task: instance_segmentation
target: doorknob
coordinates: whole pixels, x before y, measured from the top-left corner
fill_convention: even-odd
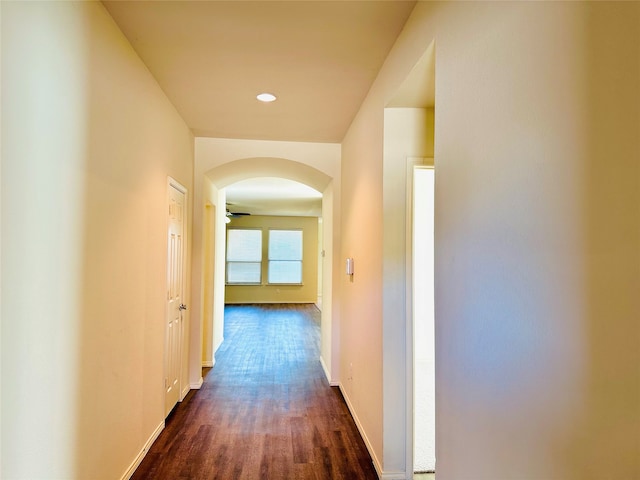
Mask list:
[[[179,310],[187,310],[187,306],[186,305],[181,303],[179,306]]]

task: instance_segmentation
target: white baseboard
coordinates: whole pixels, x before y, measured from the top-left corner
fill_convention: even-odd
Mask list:
[[[381,463],[377,457],[361,423],[358,418],[347,394],[341,383],[338,385],[341,392],[344,399],[357,427],[371,457],[377,474],[380,479],[391,480],[397,477],[386,477],[383,472]]]
[[[158,437],[165,427],[164,419],[154,431],[127,470],[121,478],[121,480],[129,480],[133,475],[135,471],[138,467],[155,441]]]
[[[313,300],[291,300],[285,301],[281,300],[271,301],[263,301],[257,302],[250,300],[244,301],[225,302],[226,305],[238,305],[257,304],[255,303],[262,304],[304,304],[315,305],[316,301],[315,299]]]
[[[384,472],[381,476],[379,476],[380,480],[407,480],[407,476],[406,476],[405,472]]]
[[[201,389],[201,388],[203,384],[203,377],[200,377],[199,381],[195,383],[190,384],[188,388],[186,389],[186,393],[183,394],[183,399],[189,391],[189,387],[191,389],[197,390]]]
[[[205,368],[212,368],[215,364],[215,360],[211,361],[203,361],[202,363],[202,367]]]
[[[330,373],[321,355],[320,360],[320,362],[324,372],[325,376],[329,382],[330,386],[334,387],[339,386],[339,382],[332,381]]]

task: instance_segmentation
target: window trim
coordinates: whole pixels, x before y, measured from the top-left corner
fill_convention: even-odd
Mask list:
[[[262,229],[258,227],[245,227],[240,226],[236,227],[228,227],[226,234],[225,263],[225,285],[234,286],[240,286],[244,285],[249,286],[258,286],[263,284],[264,247],[264,234]],[[228,257],[229,235],[232,230],[257,231],[261,232],[260,245],[260,260],[253,261],[229,261]],[[229,263],[239,264],[243,263],[252,264],[259,264],[259,279],[255,282],[229,282]]]
[[[266,248],[266,264],[267,268],[266,281],[266,285],[281,286],[304,286],[304,228],[291,228],[269,227],[268,230],[268,236]],[[300,232],[301,247],[300,252],[300,260],[274,260],[270,259],[271,233],[273,231]],[[300,265],[300,282],[270,282],[271,262],[298,262]]]

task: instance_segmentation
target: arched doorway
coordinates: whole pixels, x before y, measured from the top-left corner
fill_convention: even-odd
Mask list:
[[[302,183],[322,192],[322,249],[324,253],[321,267],[323,272],[321,292],[323,301],[321,324],[321,362],[329,382],[334,386],[338,381],[337,362],[334,338],[337,333],[336,324],[339,317],[333,303],[333,278],[335,270],[333,248],[339,223],[334,216],[336,200],[340,196],[335,193],[339,180],[305,163],[279,157],[249,157],[226,162],[202,172],[202,183],[195,185],[194,249],[192,280],[194,285],[193,316],[194,322],[191,326],[190,378],[196,379],[191,388],[198,388],[201,383],[201,362],[203,347],[213,354],[222,341],[224,310],[224,264],[225,214],[226,210],[225,187],[246,179],[265,176],[282,178]],[[205,279],[202,264],[206,257],[204,253],[207,248],[214,248],[215,263],[213,280]],[[213,239],[208,246],[203,229],[206,224],[206,212],[211,213],[211,206],[215,212],[213,231]],[[204,294],[205,288],[212,288],[213,292],[209,300]],[[203,319],[203,312],[211,312],[212,318]],[[211,338],[203,340],[203,331],[207,331]],[[211,302],[210,306],[204,304],[205,299]],[[205,325],[210,320],[212,325]],[[197,318],[202,319],[198,325]]]

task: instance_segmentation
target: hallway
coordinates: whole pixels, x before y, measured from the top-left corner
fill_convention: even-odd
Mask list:
[[[378,479],[370,457],[338,389],[329,387],[319,362],[319,329],[320,313],[314,305],[235,305],[226,307],[224,341],[216,355],[216,366],[204,372],[205,380],[201,390],[190,392],[168,417],[165,428],[132,478],[136,480],[151,479]]]

